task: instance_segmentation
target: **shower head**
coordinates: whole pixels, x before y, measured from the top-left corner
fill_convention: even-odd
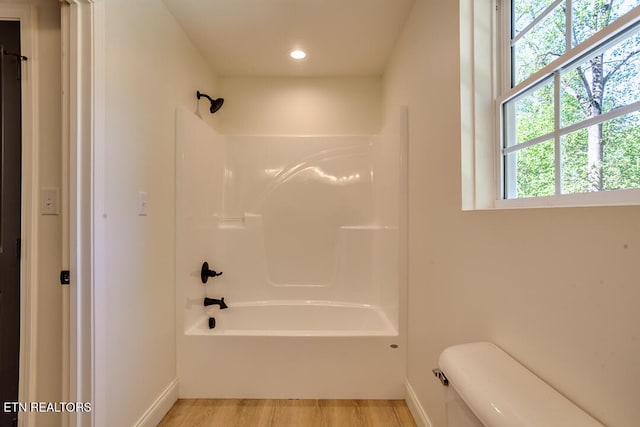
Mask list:
[[[218,98],[214,99],[207,95],[198,91],[197,92],[197,98],[198,100],[203,97],[207,98],[211,103],[210,110],[212,114],[218,111],[222,106],[224,102],[224,98]]]

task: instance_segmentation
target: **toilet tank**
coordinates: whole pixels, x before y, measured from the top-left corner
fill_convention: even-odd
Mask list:
[[[602,427],[604,426],[562,395],[494,344],[486,342],[480,342],[453,346],[446,349],[440,355],[439,364],[440,370],[446,378],[440,378],[448,382],[447,399],[447,427]]]

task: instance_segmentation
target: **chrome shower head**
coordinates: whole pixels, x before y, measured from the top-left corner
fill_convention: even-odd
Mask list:
[[[224,102],[224,98],[218,98],[214,99],[207,95],[198,91],[197,92],[197,98],[198,100],[203,97],[207,98],[211,103],[210,110],[212,114],[218,111],[222,106]]]

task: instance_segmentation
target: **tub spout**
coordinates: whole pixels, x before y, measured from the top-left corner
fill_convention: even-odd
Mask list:
[[[219,305],[220,309],[224,309],[228,308],[228,307],[224,301],[224,298],[218,299],[204,297],[204,306],[217,305]]]

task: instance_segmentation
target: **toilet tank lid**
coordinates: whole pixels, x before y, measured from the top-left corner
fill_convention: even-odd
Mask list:
[[[448,347],[440,355],[439,366],[462,399],[486,427],[603,427],[601,424],[538,377],[494,344],[487,342],[479,342]]]

